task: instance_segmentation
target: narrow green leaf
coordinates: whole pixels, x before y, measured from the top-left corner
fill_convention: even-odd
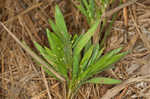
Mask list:
[[[103,48],[100,50],[99,51],[96,58],[98,60],[101,56],[104,50],[104,48]]]
[[[72,46],[72,48],[75,48],[78,43],[83,36],[85,34],[82,34],[84,33],[80,34],[78,38],[77,37]]]
[[[64,70],[64,68],[59,68],[55,66],[54,68],[53,66],[50,66],[53,67],[54,70],[57,71],[61,75],[64,76],[65,78],[67,78],[66,71]],[[57,80],[59,81],[62,81],[59,79],[52,73],[47,68],[43,67],[44,70],[47,74],[53,77]],[[36,63],[41,66],[41,64],[36,61]],[[50,61],[49,59],[48,61]],[[50,64],[51,62],[49,62]],[[49,65],[51,65],[49,64]],[[48,58],[47,58],[48,59]],[[65,72],[64,72],[65,71]]]
[[[97,23],[93,25],[93,26],[88,32],[84,34],[78,42],[74,49],[73,56],[74,54],[73,60],[74,64],[73,62],[73,71],[76,71],[74,72],[73,73],[74,77],[76,77],[78,73],[77,71],[79,70],[76,70],[80,67],[78,66],[79,62],[79,58],[78,58],[80,55],[81,50],[82,50],[89,40],[90,40],[94,33],[97,27],[99,22],[97,20]]]
[[[110,34],[112,29],[113,24],[118,14],[116,13],[115,13],[112,18],[112,20],[109,25],[106,31],[102,40],[100,44],[100,47],[102,47],[107,39],[107,38]],[[103,27],[102,31],[103,30],[105,25],[106,25],[106,20],[104,20],[104,21],[103,24],[104,22],[102,29]]]
[[[64,53],[64,43],[53,33],[51,33],[47,28],[47,35],[50,47],[53,53],[60,58],[63,58],[65,54]]]
[[[122,48],[119,48],[114,50],[110,52],[109,52],[105,55],[100,58],[94,65],[94,69],[92,70],[95,70],[101,66],[103,66],[105,64],[107,64],[105,63],[109,61],[109,59],[112,59],[112,56],[117,54],[118,53],[119,53]]]
[[[58,62],[58,67],[57,68],[59,73],[61,73],[61,75],[62,75],[66,78],[68,78],[67,72],[68,73],[67,69],[64,63],[60,60],[59,61],[61,62]]]
[[[99,52],[99,44],[96,44],[94,47],[93,53],[91,59],[89,61],[88,66],[92,64],[96,61],[97,55],[101,53],[97,53]]]
[[[99,21],[98,21],[91,27],[93,28],[90,28],[88,32],[84,34],[78,42],[75,48],[74,49],[74,53],[75,55],[79,54],[84,47],[91,38],[93,35],[95,31],[96,30],[99,23]]]
[[[49,23],[53,31],[54,32],[55,32],[58,37],[62,40],[63,39],[63,35],[60,33],[59,29],[55,23],[50,19],[49,18]]]
[[[53,31],[53,32],[58,33],[57,27],[54,22],[50,19],[48,20],[51,27]]]
[[[122,47],[115,49],[109,52],[103,56],[102,56],[101,60],[104,60],[105,62],[105,60],[110,58],[114,55],[115,55],[121,51],[122,49]]]
[[[87,0],[82,0],[84,5],[86,9],[89,9],[89,6]]]
[[[85,46],[84,51],[84,53],[88,51],[87,50],[91,47],[92,43],[92,40],[90,39]]]
[[[57,58],[58,58],[49,48],[45,47],[44,47],[46,52],[44,56],[42,57],[46,57],[45,58],[49,63],[54,62],[56,65]],[[54,66],[56,66],[55,64]]]
[[[81,74],[79,79],[86,79],[96,74],[97,74],[98,71],[103,71],[103,69],[107,68],[107,67],[116,62],[125,55],[127,54],[125,52],[123,55],[121,54],[122,55],[118,54],[120,56],[115,55],[119,52],[121,52],[119,51],[123,48],[119,48],[117,49],[116,49],[108,53],[100,58],[95,64],[91,64],[91,66],[89,66],[85,72]],[[115,57],[116,60],[112,59]],[[115,61],[110,61],[113,60]]]
[[[43,46],[41,46],[36,42],[34,42],[34,44],[36,48],[40,53],[41,55],[46,52],[45,51],[42,47]]]
[[[78,5],[77,7],[81,12],[84,16],[88,16],[88,15],[85,9],[82,4]]]
[[[110,58],[105,60],[105,62],[101,63],[98,64],[97,62],[94,66],[93,64],[93,67],[96,67],[94,68],[89,72],[91,72],[90,75],[94,75],[105,70],[105,69],[111,67],[109,66],[113,66],[111,65],[117,62],[126,55],[127,55],[128,52],[124,52],[119,54],[113,56],[113,57]]]
[[[52,55],[52,53],[50,53],[50,50],[49,52],[50,54],[47,54],[45,49],[41,47],[38,43],[34,42],[34,44],[38,50],[39,50],[41,55],[46,59],[48,63],[52,65],[54,69],[55,68],[59,73],[61,73],[62,76],[67,77],[67,70],[65,66],[64,62],[61,57],[57,57],[57,58],[55,61],[54,58],[49,55]],[[56,51],[55,52],[56,54]],[[59,53],[59,52],[58,51],[58,53]],[[55,55],[55,57],[56,57],[56,56]]]
[[[52,50],[55,50],[59,48],[63,48],[64,45],[63,44],[59,38],[53,33],[48,30],[50,29],[46,29],[48,39],[49,43],[50,46]]]
[[[44,71],[49,75],[55,78],[56,80],[61,81],[60,79],[56,77],[53,73],[49,71],[46,67],[41,65],[37,60],[33,59],[38,66],[43,67]],[[53,68],[56,72],[57,70]],[[52,67],[49,63],[48,66],[49,64],[52,68],[53,66]],[[57,72],[58,73],[59,75],[59,72]],[[60,75],[61,75],[62,74],[60,74]]]
[[[94,19],[95,11],[95,1],[93,0],[89,0],[89,7],[92,19],[93,17]]]
[[[41,46],[36,42],[34,42],[34,44],[37,49],[40,53],[47,61],[48,63],[55,67],[57,66],[55,62],[54,57],[51,56],[47,54],[45,50],[43,50],[45,49],[41,47],[43,46]]]
[[[71,40],[71,35],[68,33],[64,18],[62,13],[61,12],[61,11],[57,5],[55,8],[55,21],[59,31],[62,35],[61,39],[62,38],[63,38],[63,42],[60,42],[64,44],[60,44],[65,46],[61,47],[60,48],[61,48],[60,52],[63,52],[58,54],[64,54],[64,61],[66,65],[66,67],[69,67],[67,68],[71,67],[72,63],[72,49],[71,42],[70,38]],[[54,43],[56,44],[55,40]],[[57,48],[59,48],[59,47],[58,45]]]
[[[91,25],[92,15],[92,13],[90,7],[89,1],[85,0],[81,0],[83,1],[83,4],[86,10],[87,16],[86,17],[89,24]],[[91,1],[92,0],[90,0],[90,1]]]
[[[65,42],[67,43],[65,44],[63,50],[64,48],[64,53],[65,57],[64,58],[67,68],[73,67],[72,66],[72,60],[73,62],[72,55],[72,46],[71,41],[67,41],[69,42]]]
[[[58,28],[62,35],[63,33],[65,39],[66,38],[68,40],[70,40],[70,36],[67,30],[67,29],[64,19],[63,15],[61,11],[57,5],[56,4],[55,11],[55,21]]]
[[[100,72],[104,70],[106,68],[110,68],[108,67],[117,62],[126,55],[128,54],[128,52],[124,52],[116,55],[115,55],[110,59],[106,62],[106,64],[100,67],[98,72]]]
[[[52,69],[52,66],[46,62],[46,61],[41,58],[27,46],[25,42],[21,43],[23,44],[25,50],[32,56],[34,60],[38,61],[38,63],[39,63],[52,73],[54,74],[52,75],[54,75],[59,79],[63,81],[66,80],[58,73],[57,72],[53,67]],[[35,42],[35,41],[34,40],[34,42]]]
[[[44,47],[46,52],[47,52],[47,54],[55,59],[58,57],[53,53],[53,51],[46,47]]]
[[[76,54],[78,55],[74,55],[73,58],[73,69],[72,72],[73,70],[72,74],[73,72],[72,76],[73,74],[73,79],[75,79],[78,75],[79,70],[79,66],[80,54]]]
[[[72,46],[78,38],[78,36],[79,35],[75,34],[72,39]]]
[[[47,74],[55,78],[56,80],[60,81],[62,81],[58,78],[51,72],[45,67],[40,64],[37,60],[33,59],[34,62],[35,60],[35,62],[38,66],[42,67]],[[57,70],[53,68],[55,71]],[[50,64],[49,63],[49,65],[50,65]],[[52,66],[51,65],[51,67],[52,67]]]
[[[80,63],[80,66],[82,72],[86,67],[89,60],[92,54],[94,46],[92,45],[86,52],[83,57]]]
[[[87,81],[86,83],[90,83],[99,84],[117,84],[121,83],[121,80],[111,79],[113,78],[100,77],[95,77],[97,78],[93,78]]]

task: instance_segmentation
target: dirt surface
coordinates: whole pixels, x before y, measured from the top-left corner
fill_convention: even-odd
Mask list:
[[[76,99],[150,99],[150,0],[139,0],[135,3],[119,11],[117,18],[114,24],[111,32],[111,36],[107,39],[105,52],[113,49],[122,46],[124,47],[124,51],[131,51],[128,55],[118,63],[114,64],[115,68],[106,71],[99,75],[124,80],[120,85],[96,85],[88,84],[82,87],[77,94]],[[24,51],[4,29],[1,25],[0,27],[0,90],[0,99],[61,99],[65,99],[65,86],[46,74],[45,75],[43,70],[35,64],[31,57]],[[6,25],[19,40],[24,41],[35,51],[32,40],[35,40],[41,44],[47,45],[47,41],[46,36],[45,29],[50,27],[48,23],[49,18],[54,19],[54,9],[56,4],[58,4],[64,14],[68,29],[71,34],[77,33],[81,33],[86,30],[87,30],[88,26],[84,16],[66,0],[0,0],[0,21]],[[114,8],[118,6],[117,3],[114,5]],[[130,0],[123,0],[126,2]],[[75,0],[71,0],[75,3]],[[110,20],[108,20],[109,25]]]

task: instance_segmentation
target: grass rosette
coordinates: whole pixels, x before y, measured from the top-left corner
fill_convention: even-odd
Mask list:
[[[67,90],[67,99],[71,99],[80,87],[82,85],[87,83],[102,84],[117,84],[121,82],[120,80],[113,79],[111,78],[99,77],[95,77],[93,76],[109,68],[115,63],[118,61],[128,53],[126,52],[120,53],[120,52],[122,48],[119,48],[111,51],[103,55],[103,48],[100,48],[99,44],[92,44],[91,40],[93,35],[97,28],[99,23],[98,21],[94,24],[91,27],[86,33],[79,35],[77,35],[73,36],[68,33],[64,18],[58,6],[56,6],[55,9],[55,23],[51,20],[49,20],[50,25],[53,31],[54,32],[50,32],[49,29],[46,29],[49,44],[49,48],[45,46],[43,47],[35,41],[34,44],[37,49],[45,60],[49,65],[54,70],[61,76],[66,80]],[[62,80],[58,78],[51,72],[45,68],[44,69],[47,73],[61,82]]]

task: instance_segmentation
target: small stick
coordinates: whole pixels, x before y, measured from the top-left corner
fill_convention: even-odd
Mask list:
[[[123,9],[123,14],[124,20],[124,24],[127,28],[128,24],[128,18],[127,7],[126,7],[124,8]],[[124,3],[126,3],[126,0],[123,0]]]
[[[48,94],[49,99],[52,99],[49,88],[48,83],[46,79],[46,78],[43,67],[41,67],[42,74],[43,76],[43,80],[45,84],[46,89]]]
[[[15,20],[20,16],[25,14],[38,7],[42,5],[44,3],[39,3],[37,4],[36,4],[30,7],[23,11],[19,14],[11,18],[4,22],[4,24],[11,22]]]
[[[112,16],[113,14],[117,12],[123,8],[135,3],[135,2],[139,0],[131,0],[127,2],[111,10],[106,12],[102,15],[101,19],[105,19],[104,18]]]

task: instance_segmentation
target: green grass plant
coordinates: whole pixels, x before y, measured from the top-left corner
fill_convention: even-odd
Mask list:
[[[107,24],[106,20],[107,22],[107,19],[105,18],[101,19],[102,16],[106,11],[110,5],[111,4],[115,1],[113,0],[77,0],[79,1],[79,5],[75,5],[79,10],[86,18],[87,22],[88,23],[90,27],[98,21],[100,20],[100,26],[101,26],[99,30],[100,31],[96,31],[98,35],[96,36],[99,36],[95,38],[97,39],[98,37],[98,41],[97,41],[98,43],[100,39],[101,40],[100,43],[100,44],[101,49],[104,45],[104,41],[105,42],[110,33],[111,27],[112,29],[112,23],[113,25],[115,18],[116,20],[116,14],[114,14],[110,23],[111,24]],[[105,32],[104,29],[106,25],[106,23],[108,28]],[[104,32],[104,34],[101,33]]]
[[[128,53],[126,52],[119,53],[122,49],[123,48],[119,48],[111,51],[105,54],[103,54],[103,48],[100,48],[99,44],[93,44],[91,43],[91,39],[93,36],[97,28],[99,23],[98,21],[93,23],[90,28],[86,33],[79,35],[76,34],[75,36],[70,35],[70,33],[68,33],[67,27],[65,23],[63,15],[60,10],[58,6],[56,6],[55,9],[55,22],[51,21],[50,19],[49,22],[53,32],[52,32],[48,29],[46,29],[48,41],[49,43],[49,47],[43,46],[34,41],[34,44],[37,49],[38,50],[45,61],[45,62],[49,64],[49,66],[61,76],[65,79],[67,94],[67,99],[72,99],[75,95],[75,94],[81,86],[87,83],[100,84],[118,84],[122,81],[114,79],[103,77],[96,77],[95,75],[109,68],[115,63],[125,56]],[[45,68],[44,70],[50,75],[55,78],[59,81],[63,83],[63,81],[55,76],[55,75]],[[87,12],[93,11],[93,1],[89,0],[91,5],[90,7],[87,7],[87,5],[85,2],[85,7],[90,11]],[[92,17],[93,14],[88,14],[88,17]],[[89,20],[90,23],[93,20]],[[82,1],[84,2],[86,1],[84,0]]]

